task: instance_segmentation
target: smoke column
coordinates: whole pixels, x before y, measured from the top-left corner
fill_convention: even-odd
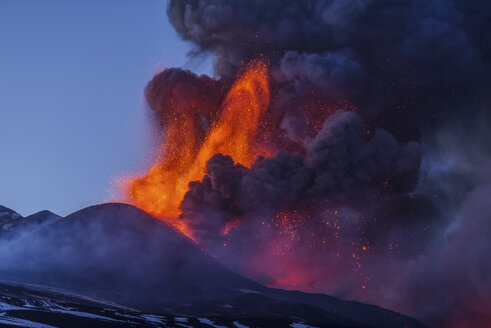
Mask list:
[[[270,286],[318,292],[374,303],[418,318],[435,327],[491,327],[491,248],[490,185],[491,139],[489,135],[490,105],[491,4],[458,0],[392,1],[382,0],[280,1],[170,0],[167,15],[181,37],[195,45],[192,55],[211,54],[214,60],[215,77],[198,76],[189,71],[171,67],[156,75],[146,88],[146,99],[164,138],[158,160],[149,172],[131,178],[126,187],[128,201],[179,228],[230,268]]]

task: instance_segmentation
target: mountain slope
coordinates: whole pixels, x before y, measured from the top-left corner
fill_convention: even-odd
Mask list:
[[[54,223],[44,229],[38,231],[29,236],[29,242],[16,243],[15,248],[0,255],[2,259],[0,269],[5,269],[7,275],[17,280],[47,284],[86,292],[108,298],[115,298],[129,305],[152,309],[163,306],[168,302],[187,302],[198,296],[209,295],[224,297],[231,292],[232,288],[257,288],[256,284],[226,270],[210,257],[206,255],[187,238],[167,225],[134,207],[122,204],[105,204],[84,209]]]
[[[316,295],[267,288],[230,271],[204,252],[185,236],[163,222],[130,205],[113,203],[89,207],[63,218],[55,218],[50,223],[33,230],[21,239],[14,237],[0,241],[0,280],[13,282],[35,284],[59,288],[155,314],[179,314],[192,317],[209,316],[224,318],[266,318],[270,320],[308,322],[319,326],[342,327],[424,327],[416,321],[396,313],[377,307],[354,302],[346,302],[324,295]]]

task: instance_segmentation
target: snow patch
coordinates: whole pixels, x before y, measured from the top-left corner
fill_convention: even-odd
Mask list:
[[[181,327],[190,328],[194,328],[194,327],[181,323],[177,323],[175,324]]]
[[[24,308],[16,306],[0,301],[0,310],[3,311],[17,310],[21,310]]]
[[[292,323],[291,325],[290,323],[290,327],[295,328],[318,328],[316,327],[300,323]]]
[[[84,317],[88,318],[101,320],[105,321],[122,322],[126,322],[124,321],[115,319],[95,314],[85,312],[56,309],[52,309],[51,313],[52,312],[67,314],[73,315],[75,316]]]
[[[164,324],[166,320],[167,319],[161,316],[154,315],[148,314],[144,314],[139,317],[145,318],[144,319],[148,322],[158,324]]]
[[[216,328],[229,328],[225,326],[223,326],[215,325],[213,321],[209,319],[205,318],[198,318],[199,322],[202,323],[207,324]]]
[[[34,322],[28,320],[15,318],[7,316],[6,317],[6,313],[0,313],[0,324],[4,324],[12,326],[24,327],[35,328],[56,328],[56,327],[45,324]]]

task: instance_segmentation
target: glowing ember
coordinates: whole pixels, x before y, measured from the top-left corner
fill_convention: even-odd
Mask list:
[[[127,192],[131,202],[146,211],[156,216],[164,219],[189,235],[184,226],[177,219],[179,212],[179,205],[188,189],[189,182],[201,180],[205,173],[207,161],[216,153],[231,156],[235,162],[250,167],[258,155],[268,155],[266,150],[254,144],[254,138],[260,126],[261,117],[268,107],[270,96],[267,65],[260,61],[254,61],[246,67],[245,71],[236,81],[226,97],[218,120],[212,123],[208,133],[202,142],[195,121],[189,114],[177,115],[168,121],[167,136],[163,146],[163,158],[157,162],[145,176],[136,178],[129,183]]]

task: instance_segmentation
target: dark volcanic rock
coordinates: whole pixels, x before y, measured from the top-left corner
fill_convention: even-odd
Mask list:
[[[22,239],[0,239],[0,278],[5,281],[34,284],[62,289],[156,314],[185,315],[189,317],[245,318],[278,322],[309,322],[315,326],[340,327],[424,327],[416,321],[396,313],[374,306],[353,302],[347,302],[325,295],[317,295],[267,288],[230,271],[198,247],[188,238],[165,223],[132,206],[124,204],[104,204],[83,209],[63,219],[48,212],[41,212],[25,219],[32,224],[25,226],[29,234],[24,234]],[[32,229],[33,222],[38,222],[38,229]],[[18,225],[16,234],[23,230],[22,225]]]

